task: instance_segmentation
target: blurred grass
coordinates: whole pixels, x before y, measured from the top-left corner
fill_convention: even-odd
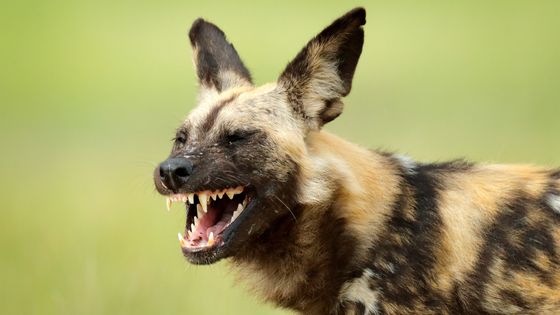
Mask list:
[[[186,33],[191,21],[202,15],[220,25],[235,44],[259,84],[273,80],[310,37],[349,8],[362,4],[368,11],[365,47],[343,115],[326,128],[362,145],[397,150],[422,160],[441,160],[463,156],[476,161],[523,162],[560,166],[560,123],[560,44],[558,40],[560,1],[376,1],[345,3],[334,1],[299,2],[245,1],[230,2],[150,1],[27,1],[0,2],[0,140],[3,148],[0,157],[0,314],[285,314],[258,302],[233,280],[225,264],[201,267],[187,265],[181,256],[175,234],[183,228],[184,215],[178,208],[166,214],[163,201],[152,189],[151,173],[155,165],[167,155],[174,129],[194,104],[195,82]]]

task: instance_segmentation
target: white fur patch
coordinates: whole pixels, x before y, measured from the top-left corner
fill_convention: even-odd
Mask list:
[[[301,186],[298,193],[298,202],[305,204],[317,204],[330,199],[333,192],[333,178],[345,178],[346,189],[355,195],[359,195],[364,192],[363,187],[360,186],[352,170],[346,161],[331,155],[318,156],[314,155],[310,157],[312,166],[311,175]],[[328,175],[334,171],[337,171],[337,176]]]
[[[552,207],[552,209],[558,213],[560,213],[560,196],[554,194],[550,194],[547,199],[548,204]]]
[[[341,299],[346,301],[362,303],[365,307],[366,313],[364,314],[369,314],[376,315],[380,314],[378,304],[378,292],[371,289],[369,283],[374,273],[369,269],[365,269],[361,277],[353,280],[344,284],[341,291]]]
[[[398,154],[394,154],[393,157],[398,160],[401,165],[404,169],[407,174],[414,174],[416,171],[417,163],[410,157],[406,155]]]
[[[317,204],[329,199],[332,192],[330,180],[327,176],[324,176],[327,172],[329,165],[327,160],[319,157],[311,157],[312,162],[310,166],[314,167],[310,171],[309,177],[304,180],[299,188],[297,196],[299,202],[303,204],[309,204],[307,205]]]

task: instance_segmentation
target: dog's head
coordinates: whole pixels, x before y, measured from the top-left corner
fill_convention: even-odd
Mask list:
[[[353,75],[362,49],[364,33],[362,27],[365,23],[365,9],[357,8],[339,18],[310,41],[287,67],[276,83],[254,87],[249,72],[235,50],[218,27],[201,19],[195,20],[189,33],[199,84],[198,105],[178,128],[170,156],[155,169],[154,177],[156,189],[168,198],[168,203],[175,201],[185,202],[187,208],[186,231],[179,236],[183,252],[189,261],[198,264],[207,264],[232,255],[253,243],[280,218],[293,215],[290,211],[296,206],[301,166],[307,155],[306,136],[341,114],[343,107],[341,98],[350,92]]]

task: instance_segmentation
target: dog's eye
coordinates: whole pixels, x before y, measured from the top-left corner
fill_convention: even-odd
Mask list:
[[[229,144],[231,144],[242,141],[246,139],[246,137],[244,134],[240,133],[234,133],[227,135],[226,140]]]
[[[254,132],[248,131],[236,131],[226,135],[225,139],[228,144],[233,144],[241,142],[247,140],[250,136],[254,134]]]

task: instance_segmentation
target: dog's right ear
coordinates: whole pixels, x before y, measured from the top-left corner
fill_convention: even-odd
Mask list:
[[[251,76],[232,44],[228,42],[223,31],[215,25],[200,18],[193,23],[189,32],[189,36],[193,52],[193,60],[199,81],[199,97],[209,94],[216,94],[231,88],[243,86],[252,85]]]
[[[279,87],[284,90],[291,105],[297,114],[303,117],[309,129],[318,129],[326,123],[334,119],[342,113],[343,105],[341,98],[345,96],[350,92],[354,73],[362,50],[364,35],[363,26],[366,22],[366,11],[362,8],[355,8],[336,20],[311,40],[288,65],[278,80]]]

